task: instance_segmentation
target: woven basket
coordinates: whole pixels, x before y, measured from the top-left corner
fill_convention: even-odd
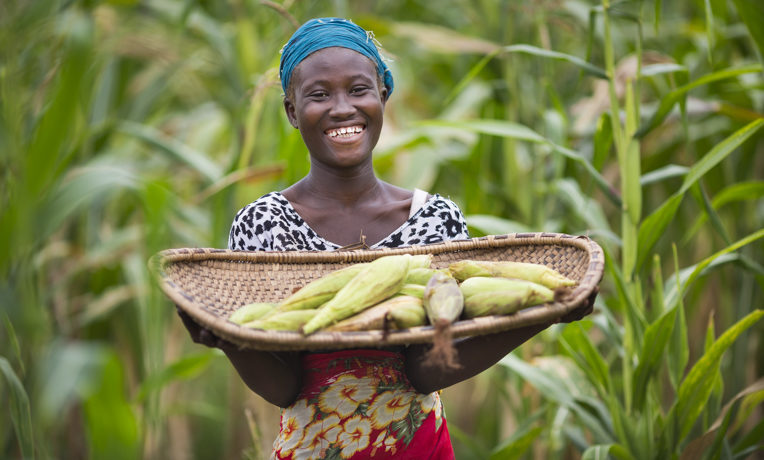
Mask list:
[[[242,347],[266,350],[320,350],[344,348],[376,347],[431,342],[435,330],[430,326],[391,331],[331,332],[317,332],[307,337],[298,332],[266,331],[245,328],[227,320],[231,313],[243,305],[254,302],[277,302],[307,283],[332,271],[355,263],[369,261],[385,255],[398,254],[433,254],[433,267],[442,268],[457,260],[508,260],[544,264],[577,281],[577,285],[560,300],[520,311],[512,315],[483,317],[455,322],[452,326],[453,337],[460,337],[492,333],[557,320],[586,301],[602,278],[604,263],[602,248],[588,237],[551,233],[528,233],[520,234],[498,235],[405,248],[323,252],[248,252],[199,248],[173,249],[162,251],[152,258],[150,265],[163,291],[179,307],[200,324],[221,337]]]

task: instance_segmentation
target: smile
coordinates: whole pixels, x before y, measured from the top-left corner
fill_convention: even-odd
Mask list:
[[[344,127],[340,128],[327,130],[326,133],[329,137],[334,138],[344,138],[351,137],[358,133],[362,132],[365,128],[361,125],[357,125],[355,126]]]

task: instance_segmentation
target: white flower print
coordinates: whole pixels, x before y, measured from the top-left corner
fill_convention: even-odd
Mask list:
[[[340,455],[344,458],[349,458],[358,451],[361,451],[368,447],[370,441],[371,425],[368,419],[358,415],[347,420],[343,426],[344,430],[339,436],[338,440],[341,447]]]
[[[369,412],[375,428],[385,428],[393,422],[404,418],[409,412],[411,401],[415,398],[415,393],[410,391],[385,391],[377,396],[369,407]]]
[[[367,377],[358,378],[350,374],[343,374],[325,390],[319,397],[319,406],[321,410],[326,413],[336,413],[341,418],[345,418],[353,414],[357,409],[359,404],[366,401],[374,395],[376,388],[375,381]]]

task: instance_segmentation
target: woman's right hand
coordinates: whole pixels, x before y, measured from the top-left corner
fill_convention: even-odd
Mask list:
[[[176,310],[184,325],[188,331],[194,343],[201,344],[213,348],[218,348],[222,350],[230,350],[236,348],[234,344],[223,339],[214,334],[212,331],[200,325],[189,315],[176,305]]]

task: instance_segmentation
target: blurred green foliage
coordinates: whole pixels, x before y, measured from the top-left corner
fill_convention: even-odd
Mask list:
[[[299,23],[316,16],[344,16],[375,32],[389,58],[396,83],[374,161],[379,175],[390,182],[451,196],[465,212],[473,236],[521,231],[547,231],[589,235],[605,248],[608,263],[594,315],[579,323],[552,327],[482,375],[443,392],[458,458],[745,458],[763,447],[761,305],[764,292],[761,239],[764,234],[764,83],[761,21],[764,5],[757,0],[627,1],[394,0],[379,2],[133,0],[105,1],[6,0],[0,4],[0,387],[0,456],[7,458],[264,458],[278,424],[278,411],[247,391],[221,353],[194,346],[147,271],[147,259],[168,247],[224,247],[233,213],[262,194],[288,186],[308,172],[307,152],[283,114],[277,74],[278,51]]]

